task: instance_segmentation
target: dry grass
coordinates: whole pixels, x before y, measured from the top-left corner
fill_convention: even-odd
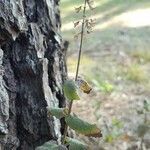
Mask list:
[[[128,67],[126,71],[126,75],[127,79],[132,80],[130,81],[138,82],[139,83],[148,81],[148,77],[145,71],[140,65],[136,64],[132,64],[132,65]]]

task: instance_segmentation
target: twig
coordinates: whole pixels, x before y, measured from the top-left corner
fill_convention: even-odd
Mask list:
[[[78,76],[80,63],[81,57],[82,48],[83,42],[84,29],[85,21],[86,15],[85,17],[86,9],[87,0],[85,0],[84,3],[83,15],[82,24],[81,31],[80,44],[78,58],[77,66],[76,70],[75,81],[77,80]],[[64,135],[62,142],[64,145],[66,137],[67,133],[68,126],[69,125],[65,124]],[[70,114],[72,109],[73,101],[71,101],[69,105],[69,114]]]

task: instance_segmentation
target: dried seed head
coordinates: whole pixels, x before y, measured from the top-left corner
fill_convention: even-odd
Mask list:
[[[78,6],[80,7],[75,8],[75,12],[78,13],[82,10],[82,6]]]
[[[90,9],[93,10],[94,8],[94,0],[87,0],[87,3]]]
[[[74,22],[74,28],[78,26],[80,22],[81,21],[78,21]]]

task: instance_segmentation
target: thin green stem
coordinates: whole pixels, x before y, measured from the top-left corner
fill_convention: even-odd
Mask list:
[[[81,32],[80,43],[79,50],[78,59],[76,71],[75,80],[76,81],[78,77],[80,63],[81,57],[81,55],[83,43],[84,29],[85,21],[86,15],[85,17],[86,11],[86,6],[87,0],[85,0],[84,3],[83,15],[82,22]],[[66,136],[67,134],[68,126],[69,125],[65,124],[64,135],[62,141],[63,145],[65,142]],[[69,110],[69,114],[70,114],[72,109],[73,102],[72,100],[69,104],[69,108],[68,106]]]
[[[65,124],[64,133],[62,141],[62,144],[65,144],[65,140],[67,135],[68,126],[69,125]],[[73,102],[72,100],[69,104],[69,109],[68,107],[69,111],[68,114],[72,113],[71,112],[72,107],[73,103]]]

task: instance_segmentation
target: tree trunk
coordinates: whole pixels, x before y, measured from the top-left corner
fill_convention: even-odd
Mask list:
[[[0,0],[0,150],[11,150],[15,149],[22,150],[33,150],[38,146],[49,140],[54,140],[60,143],[61,136],[61,132],[63,129],[63,123],[54,117],[47,117],[46,107],[49,106],[64,107],[65,101],[62,90],[62,84],[66,77],[65,57],[63,43],[60,34],[59,36],[60,22],[60,16],[58,6],[59,0]]]

